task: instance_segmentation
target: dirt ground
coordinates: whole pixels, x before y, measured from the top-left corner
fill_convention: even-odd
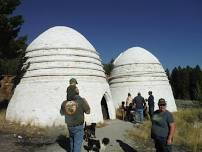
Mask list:
[[[55,131],[54,135],[46,137],[38,137],[30,138],[19,135],[11,134],[0,133],[0,151],[3,152],[67,152],[68,146],[69,146],[67,140],[66,136],[64,135],[55,136],[56,132]],[[96,128],[96,135],[97,139],[101,139],[105,137],[109,138],[110,142],[106,149],[106,152],[153,152],[155,151],[153,142],[151,141],[152,140],[143,142],[131,140],[132,139],[128,138],[127,131],[135,127],[133,123],[128,122],[119,120],[110,120],[105,122],[107,125],[104,127],[100,128]],[[188,152],[188,150],[183,148],[182,146],[178,146],[174,145],[173,150],[173,152]],[[87,144],[84,141],[82,148],[82,152],[86,151],[83,146]]]

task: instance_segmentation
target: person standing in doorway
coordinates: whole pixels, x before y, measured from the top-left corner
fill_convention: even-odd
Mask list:
[[[149,91],[148,94],[149,95],[148,99],[149,113],[150,118],[151,120],[153,115],[154,109],[154,96],[152,95],[152,91]]]
[[[123,101],[122,100],[121,110],[122,116],[122,120],[125,120],[125,116],[126,112],[125,102]]]
[[[172,145],[173,137],[175,132],[176,126],[172,113],[171,113],[167,110],[166,109],[166,103],[165,99],[161,98],[158,102],[159,110],[156,110],[153,114],[152,121],[151,134],[151,138],[154,140],[155,144],[156,152],[172,152]]]
[[[136,115],[135,122],[142,123],[143,123],[144,117],[143,113],[145,102],[144,98],[142,97],[140,92],[139,91],[137,95],[133,100],[133,105],[135,105],[136,110],[137,114]]]

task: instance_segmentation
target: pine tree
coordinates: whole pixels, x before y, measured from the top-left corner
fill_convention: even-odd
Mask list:
[[[166,69],[165,71],[168,78],[169,82],[171,81],[169,69]]]
[[[181,81],[181,87],[180,85],[181,89],[181,99],[190,99],[189,88],[190,84],[189,86],[189,79],[190,79],[189,75],[190,75],[189,71],[185,68],[183,68],[180,74],[181,76],[180,75],[181,79],[180,83]]]
[[[176,90],[177,92],[176,87],[176,82],[177,72],[177,68],[175,67],[172,71],[170,77],[170,82],[173,93],[175,98],[176,98],[177,94]]]
[[[27,45],[26,44],[27,37],[26,36],[20,37],[18,37],[19,32],[24,21],[23,22],[23,17],[20,15],[12,16],[13,11],[15,10],[17,6],[21,4],[21,0],[0,0],[0,74],[16,74],[17,70],[20,65],[21,59],[23,56]]]
[[[104,67],[105,74],[109,77],[111,73],[112,69],[113,71],[114,65],[113,66],[114,59],[110,59],[112,60],[107,64],[102,64],[104,65],[103,69]]]
[[[192,68],[188,66],[185,68],[181,68],[180,66],[177,68],[175,67],[172,72],[170,76],[171,84],[172,90],[173,88],[174,97],[178,99],[188,99],[201,101],[202,104],[202,72],[198,64],[195,68]]]
[[[202,90],[201,92],[202,88],[202,72],[199,66],[197,65],[192,71],[190,81],[190,87],[191,99],[194,100],[198,100],[202,101]]]
[[[193,91],[195,99],[195,100],[200,101],[202,101],[202,94],[201,85],[199,84],[199,80],[198,82],[197,80],[196,85]]]
[[[171,75],[171,83],[174,95],[175,98],[177,99],[181,99],[181,74],[180,76],[181,67],[179,66],[178,68],[174,68]]]

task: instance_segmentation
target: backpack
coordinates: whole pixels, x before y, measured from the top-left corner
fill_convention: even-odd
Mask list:
[[[76,112],[78,107],[78,103],[72,100],[73,101],[64,101],[64,106],[63,104],[64,112],[67,116],[68,115],[74,115]]]

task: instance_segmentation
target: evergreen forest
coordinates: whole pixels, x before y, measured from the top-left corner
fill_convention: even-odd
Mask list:
[[[202,73],[201,69],[199,65],[196,65],[194,68],[189,66],[183,68],[179,66],[174,68],[170,74],[168,70],[166,70],[167,75],[171,85],[175,99],[179,99],[194,100],[201,101],[202,104]]]

